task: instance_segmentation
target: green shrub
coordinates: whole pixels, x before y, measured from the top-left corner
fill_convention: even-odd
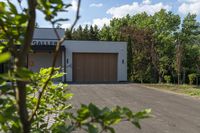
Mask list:
[[[164,79],[166,82],[166,83],[170,83],[171,81],[171,76],[170,75],[166,75],[165,74]]]
[[[197,75],[194,73],[188,75],[189,81],[190,86],[191,85],[195,83],[194,82],[196,78]]]

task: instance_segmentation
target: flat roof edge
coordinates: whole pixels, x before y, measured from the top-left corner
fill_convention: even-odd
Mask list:
[[[113,41],[99,40],[64,40],[67,41],[76,41],[83,42],[87,41],[90,42],[118,42],[121,43],[119,42],[126,43],[128,42],[124,41]]]
[[[124,43],[128,43],[125,41],[112,41],[98,40],[64,40],[67,41],[72,41],[76,42],[74,41],[79,42],[87,42],[85,41],[92,42],[113,42]],[[42,38],[33,38],[33,42],[35,40],[56,40],[57,42],[58,39]]]

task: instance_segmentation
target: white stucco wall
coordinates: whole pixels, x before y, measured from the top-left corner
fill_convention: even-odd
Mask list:
[[[71,82],[73,78],[72,75],[73,75],[72,72],[73,65],[72,60],[72,54],[73,52],[86,53],[118,53],[118,70],[117,77],[118,81],[127,81],[127,43],[125,42],[119,42],[99,41],[74,41],[66,40],[63,45],[65,46],[66,50],[66,58],[64,58],[64,54],[62,54],[62,69],[64,66],[64,61],[68,62],[66,65],[66,70],[67,72],[66,77],[67,81]],[[33,42],[34,45],[55,45],[55,42],[57,42],[57,37],[53,29],[49,28],[36,28],[34,33]],[[61,37],[64,35],[64,29],[57,29],[58,32]]]
[[[127,43],[125,42],[117,42],[99,41],[68,41],[66,40],[63,45],[66,47],[66,60],[68,60],[67,69],[66,67],[67,73],[66,77],[67,81],[72,81],[73,77],[72,70],[73,66],[72,57],[73,52],[76,53],[76,52],[81,53],[118,53],[118,72],[117,77],[118,81],[127,81],[127,50],[126,52],[127,47]]]

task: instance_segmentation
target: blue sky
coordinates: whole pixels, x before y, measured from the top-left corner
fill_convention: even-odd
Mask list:
[[[134,14],[146,11],[149,14],[153,14],[163,8],[170,11],[174,12],[175,14],[179,14],[182,18],[189,12],[197,14],[197,18],[199,22],[200,20],[200,0],[82,0],[80,13],[81,17],[77,25],[82,24],[80,25],[92,24],[92,25],[96,24],[100,27],[101,27],[105,24],[109,24],[110,19],[115,18],[113,17],[119,18],[124,16],[127,14],[135,15]],[[67,3],[71,3],[73,6],[69,9],[69,13],[61,14],[60,13],[59,17],[66,18],[66,17],[70,19],[70,21],[63,23],[62,22],[62,27],[65,28],[70,26],[74,19],[77,2],[77,0],[62,0]],[[38,21],[40,27],[51,27],[50,23],[45,22],[44,18],[42,14],[38,12],[37,15],[37,23]]]
[[[149,14],[153,14],[163,8],[170,11],[175,12],[173,13],[178,14],[183,18],[188,12],[194,13],[198,15],[198,20],[200,20],[200,0],[82,0],[81,9],[81,19],[80,19],[78,24],[83,24],[81,25],[90,24],[96,24],[101,27],[105,24],[109,24],[110,19],[114,17],[120,18],[128,14],[134,15],[134,14],[146,11]],[[72,4],[73,6],[68,14],[68,17],[72,20],[73,20],[74,12],[76,11],[72,10],[76,8],[76,0],[69,0],[65,2],[73,3]],[[63,27],[67,27],[69,26],[71,22],[63,23]],[[42,22],[40,26],[43,26]]]

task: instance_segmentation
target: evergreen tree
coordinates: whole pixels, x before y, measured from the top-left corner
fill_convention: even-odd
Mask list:
[[[73,40],[72,35],[70,31],[71,30],[67,28],[65,33],[67,36],[68,41],[69,40]]]
[[[89,40],[89,31],[88,26],[87,24],[83,30],[83,33],[82,40]]]
[[[83,40],[83,36],[84,32],[83,34],[83,29],[81,25],[80,24],[76,31],[76,34],[74,39],[77,40]]]
[[[128,67],[127,71],[128,75],[128,80],[131,81],[133,80],[133,76],[132,78],[133,74],[133,56],[132,45],[131,38],[129,35],[128,37],[127,52],[127,69]]]
[[[97,25],[94,25],[94,40],[99,40],[99,30]]]
[[[93,26],[91,24],[89,31],[89,36],[88,34],[89,40],[95,40],[95,34]]]

